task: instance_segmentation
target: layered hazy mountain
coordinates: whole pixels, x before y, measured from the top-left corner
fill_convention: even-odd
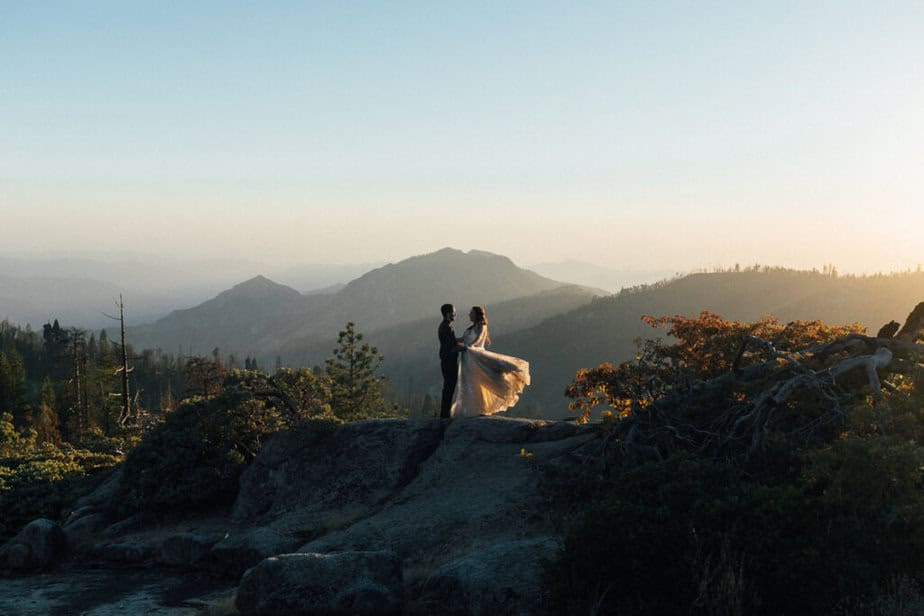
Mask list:
[[[241,281],[263,271],[274,280],[305,292],[330,292],[381,264],[299,264],[288,266],[273,266],[257,261],[237,259],[189,260],[181,261],[168,256],[125,256],[106,258],[50,258],[0,257],[0,319],[36,326],[54,319],[70,325],[94,329],[109,326],[112,322],[103,314],[114,312],[114,298],[123,293],[130,321],[134,323],[152,322],[177,309],[196,306]]]
[[[436,331],[441,303],[454,303],[459,311],[458,334],[468,325],[465,315],[472,304],[486,305],[495,350],[529,360],[533,379],[513,414],[556,417],[569,415],[562,393],[577,369],[632,358],[637,338],[663,335],[641,322],[642,315],[695,315],[706,309],[728,318],[749,321],[770,313],[783,321],[819,319],[832,324],[860,322],[873,333],[890,319],[902,321],[915,304],[924,299],[924,272],[864,277],[837,277],[821,273],[775,269],[693,274],[666,280],[613,295],[592,287],[564,283],[517,266],[505,256],[479,251],[464,252],[450,248],[371,269],[349,281],[318,286],[313,290],[283,284],[269,276],[253,276],[191,307],[173,311],[147,325],[128,328],[129,340],[136,349],[155,348],[182,355],[209,354],[217,347],[226,358],[229,353],[258,358],[263,366],[272,366],[277,357],[288,366],[320,366],[335,346],[338,331],[350,320],[385,356],[384,371],[395,395],[410,407],[425,394],[438,394],[440,386]],[[45,311],[40,319],[62,318],[54,306],[80,304],[102,294],[98,311],[112,311],[111,299],[121,289],[115,285],[74,278],[43,279],[42,303],[28,305],[27,298],[41,289],[10,275],[0,279],[0,315],[25,323],[11,312]],[[142,303],[137,295],[126,297],[130,308]]]
[[[324,293],[304,294],[260,276],[248,280],[191,309],[178,310],[152,324],[130,329],[131,337],[135,347],[158,347],[171,352],[180,351],[184,354],[205,354],[217,347],[223,352],[254,356],[265,359],[281,355],[285,361],[322,362],[345,323],[353,320],[359,330],[368,334],[428,319],[438,324],[440,304],[455,303],[464,315],[467,305],[484,304],[493,316],[494,306],[525,298],[534,298],[510,314],[534,315],[532,321],[517,316],[524,327],[537,320],[590,301],[600,291],[561,283],[516,266],[509,258],[481,251],[464,252],[448,248],[431,254],[414,257],[370,271],[340,288]],[[313,349],[325,348],[323,355]]]

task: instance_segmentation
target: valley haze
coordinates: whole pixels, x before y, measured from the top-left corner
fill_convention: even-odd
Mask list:
[[[531,365],[534,380],[511,415],[558,418],[569,416],[561,393],[578,369],[609,361],[618,363],[634,356],[636,339],[664,336],[641,322],[641,316],[694,315],[707,309],[729,319],[753,320],[769,314],[783,320],[819,320],[841,324],[858,322],[872,331],[891,319],[901,320],[908,305],[924,295],[924,274],[919,270],[887,275],[855,276],[838,274],[833,267],[808,272],[760,265],[672,276],[648,282],[661,272],[626,272],[597,267],[584,269],[578,285],[562,276],[583,269],[580,263],[544,264],[535,269],[561,276],[557,280],[518,266],[506,256],[483,251],[447,248],[384,265],[303,266],[275,270],[279,279],[301,281],[301,290],[259,274],[214,292],[226,278],[215,277],[182,307],[170,308],[170,272],[134,263],[19,261],[17,267],[34,278],[0,277],[13,298],[25,288],[43,296],[35,302],[50,312],[34,326],[58,317],[63,326],[86,326],[78,319],[84,314],[93,324],[93,310],[113,312],[111,298],[122,292],[127,306],[128,340],[135,350],[153,349],[182,358],[216,352],[235,363],[251,357],[264,366],[322,366],[346,322],[351,321],[386,356],[381,372],[388,378],[392,400],[413,411],[425,396],[435,396],[441,386],[438,365],[433,361],[440,304],[450,302],[463,316],[471,304],[486,305],[496,350],[525,358]],[[151,286],[140,292],[114,282],[64,281],[43,277],[56,269],[87,268],[114,279],[151,268],[136,284],[150,280]],[[208,262],[174,269],[187,284],[210,278]],[[96,319],[94,328],[109,328],[110,338],[118,334],[111,319]],[[242,262],[227,271],[245,271],[254,264]],[[614,280],[626,283],[618,293],[609,292]],[[158,316],[151,296],[162,302]],[[468,325],[464,317],[459,318],[458,331]],[[62,312],[50,311],[51,306],[62,306]]]

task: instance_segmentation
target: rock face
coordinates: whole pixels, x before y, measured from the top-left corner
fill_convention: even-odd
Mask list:
[[[416,476],[420,464],[430,456],[440,442],[442,425],[437,421],[370,420],[346,424],[335,431],[297,430],[277,434],[265,444],[260,453],[243,474],[240,481],[240,493],[233,510],[236,520],[259,521],[272,520],[275,526],[289,526],[306,535],[318,535],[330,529],[340,528],[375,511],[380,504]]]
[[[295,551],[299,543],[298,539],[287,533],[277,531],[267,526],[236,531],[214,545],[211,549],[209,557],[209,565],[217,573],[228,576],[240,576],[247,569],[255,565],[267,557]]]
[[[268,558],[245,573],[238,589],[236,605],[242,616],[273,616],[284,614],[293,616],[321,614],[351,616],[396,615],[401,613],[403,604],[402,571],[401,559],[391,551],[370,552],[347,552],[332,554],[289,554]]]
[[[64,531],[79,561],[87,555],[112,567],[155,563],[219,574],[229,581],[241,579],[237,603],[242,614],[425,614],[544,615],[549,613],[541,582],[544,560],[555,558],[565,521],[574,505],[567,480],[600,445],[598,429],[566,422],[545,422],[492,416],[454,420],[369,420],[324,430],[310,426],[273,435],[243,474],[232,517],[151,521],[141,515],[113,524],[111,499],[120,477],[117,473],[75,508],[62,529],[48,520],[35,521],[0,551],[0,568],[38,568],[54,563],[64,546]]]
[[[75,504],[75,510],[85,507],[91,507],[97,510],[107,510],[113,506],[114,502],[114,498],[120,486],[124,473],[123,468],[120,466],[114,471],[92,492],[80,498]]]
[[[499,417],[480,417],[441,424],[432,420],[381,420],[352,423],[323,438],[295,431],[273,437],[244,475],[235,512],[239,522],[251,518],[285,536],[306,539],[298,551],[309,555],[387,550],[395,552],[405,566],[405,582],[413,595],[408,602],[422,614],[452,609],[461,614],[542,614],[544,602],[539,587],[542,558],[554,558],[560,530],[554,523],[542,488],[543,468],[568,464],[573,453],[596,439],[596,432],[566,422],[549,423]]]
[[[546,594],[540,582],[543,562],[554,559],[561,545],[556,537],[539,537],[506,542],[474,549],[466,555],[443,566],[433,573],[421,584],[416,593],[419,614],[435,613],[480,616],[518,616],[522,614],[540,614],[546,611]]]
[[[90,493],[78,499],[63,525],[63,529],[66,536],[69,549],[76,553],[88,553],[92,551],[102,531],[110,525],[115,495],[123,478],[124,470],[120,467],[114,471]]]
[[[0,569],[4,569],[16,571],[41,569],[46,568],[55,563],[60,555],[65,551],[66,543],[64,532],[58,524],[48,519],[38,519],[29,523],[14,537],[0,549]]]
[[[85,553],[90,552],[98,540],[102,530],[109,525],[109,519],[104,513],[97,513],[92,507],[85,507],[74,511],[65,522],[63,528],[69,548],[76,553]]]

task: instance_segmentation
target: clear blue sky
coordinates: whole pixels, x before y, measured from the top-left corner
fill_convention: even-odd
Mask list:
[[[924,2],[631,2],[570,3],[532,1],[476,3],[114,2],[3,2],[0,20],[0,212],[7,228],[0,252],[162,251],[191,256],[254,255],[278,261],[355,262],[398,259],[449,245],[501,252],[524,264],[569,258],[598,261],[615,267],[683,269],[754,262],[810,267],[830,262],[847,271],[903,269],[924,260]]]

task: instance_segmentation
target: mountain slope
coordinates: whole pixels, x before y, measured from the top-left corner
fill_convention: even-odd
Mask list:
[[[630,359],[635,353],[634,339],[662,336],[664,330],[653,330],[639,319],[644,315],[659,316],[681,314],[693,317],[703,310],[709,310],[729,319],[748,321],[770,314],[783,321],[819,319],[830,324],[861,323],[872,333],[891,319],[903,321],[913,306],[924,299],[924,273],[856,278],[836,278],[812,272],[778,271],[697,274],[647,288],[638,292],[597,299],[591,304],[554,317],[532,328],[504,336],[495,336],[495,350],[530,360],[533,382],[522,397],[516,412],[527,412],[556,417],[568,415],[562,393],[578,368],[595,366],[604,361],[618,362]]]
[[[170,351],[180,348],[191,354],[205,354],[217,347],[227,352],[239,352],[235,340],[256,340],[265,335],[268,325],[284,321],[288,315],[305,307],[307,301],[322,306],[327,296],[304,297],[298,291],[276,283],[262,276],[257,276],[240,284],[193,308],[175,311],[153,324],[129,329],[129,338],[136,347],[159,347]]]
[[[272,357],[296,339],[307,343],[332,339],[348,320],[356,323],[358,330],[367,333],[422,319],[439,319],[439,306],[447,302],[463,307],[474,304],[492,305],[566,286],[518,267],[509,258],[480,251],[465,252],[447,248],[431,254],[414,257],[367,272],[335,293],[319,295],[305,295],[259,276],[192,309],[176,312],[149,326],[134,328],[131,332],[135,346],[158,346],[170,350],[182,344],[189,353],[207,353],[217,346],[225,352]],[[593,290],[583,290],[585,296]]]
[[[365,339],[380,350],[385,358],[383,373],[402,394],[409,396],[441,387],[441,375],[436,356],[436,330],[441,320],[438,311],[436,315],[365,334]],[[537,294],[491,305],[488,310],[492,335],[503,335],[532,327],[551,317],[590,303],[595,295],[586,288],[570,285],[542,292]],[[325,338],[295,339],[280,349],[281,356],[288,366],[319,365],[329,356],[336,343],[336,332],[330,332]],[[458,336],[470,324],[462,314],[454,325]],[[460,314],[467,311],[460,306]]]

